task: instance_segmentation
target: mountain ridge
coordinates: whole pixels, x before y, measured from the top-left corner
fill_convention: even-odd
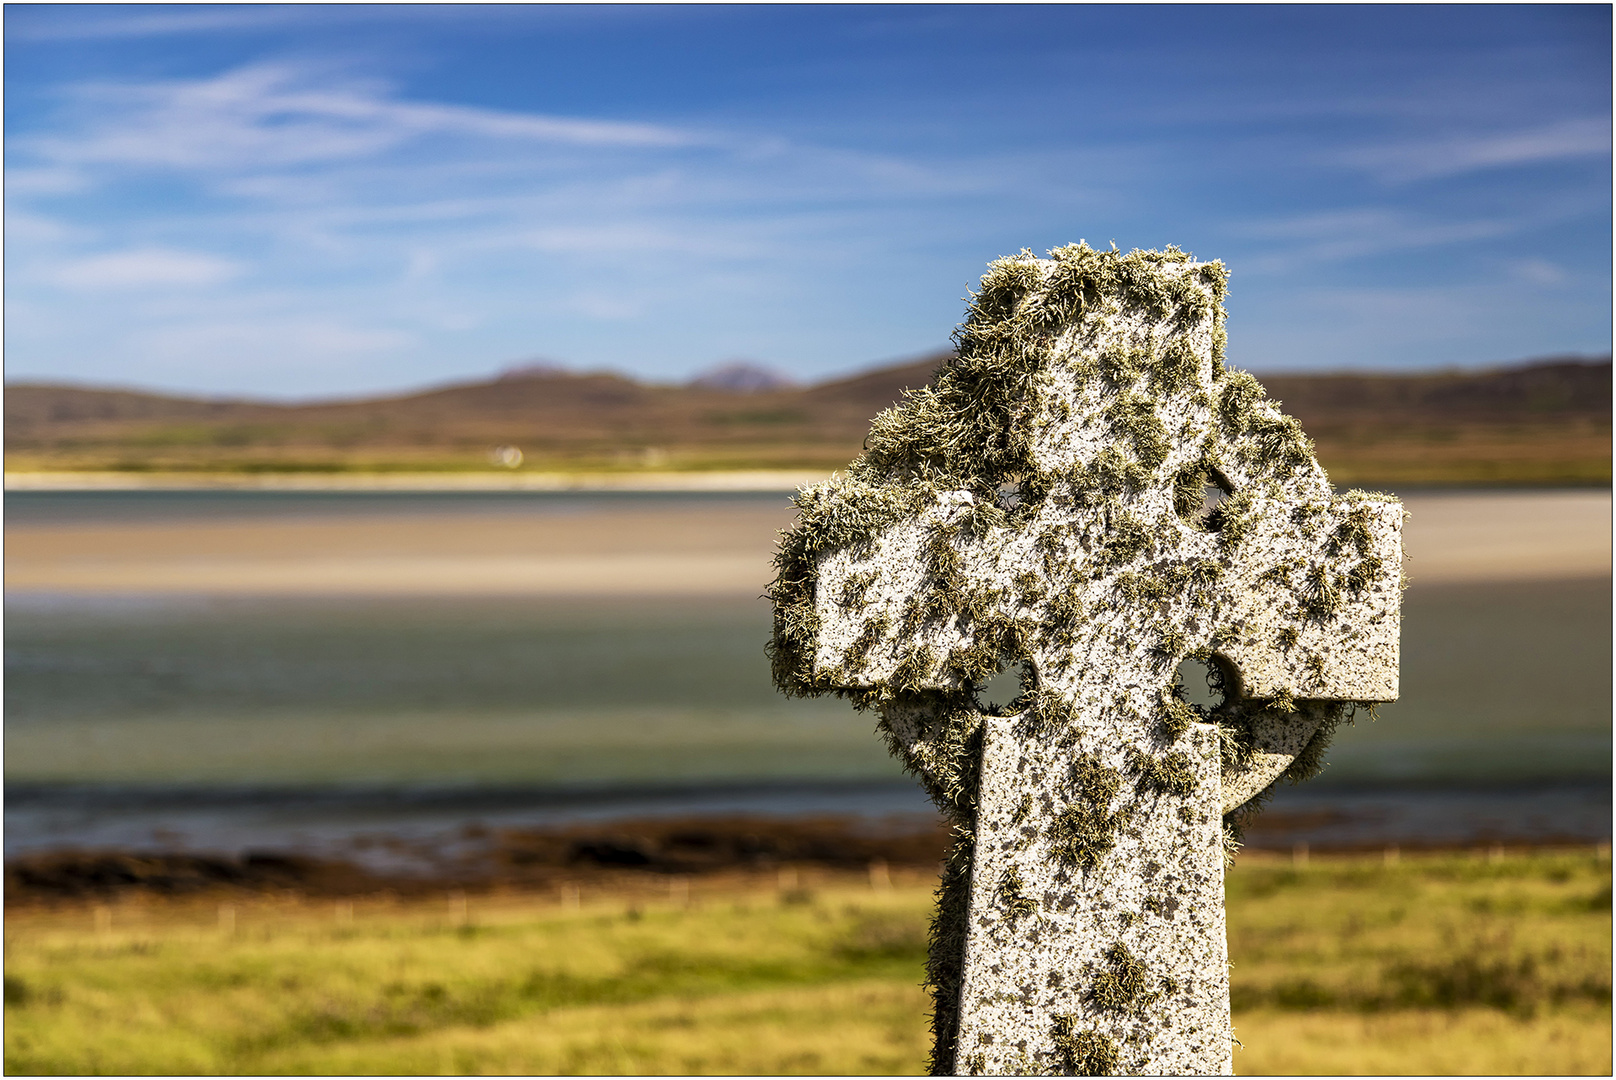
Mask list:
[[[951,353],[945,351],[806,386],[651,384],[610,372],[579,373],[543,368],[390,395],[293,404],[45,383],[16,383],[5,388],[7,469],[237,470],[486,469],[494,446],[520,446],[529,467],[548,469],[838,467],[856,455],[873,416],[925,382]],[[1587,482],[1610,478],[1611,359],[1550,357],[1487,369],[1409,373],[1273,374],[1260,378],[1272,397],[1302,422],[1334,477],[1410,482]]]
[[[795,382],[764,366],[744,363],[718,365],[677,384],[649,381],[609,369],[575,370],[558,363],[542,362],[510,366],[493,375],[368,394],[347,395],[287,401],[243,395],[191,393],[123,385],[29,379],[7,380],[4,390],[43,391],[105,395],[192,405],[195,412],[240,407],[279,409],[327,408],[406,400],[473,387],[493,386],[532,380],[615,380],[630,383],[654,392],[700,389],[742,394],[777,391],[839,394],[839,388],[890,383],[895,375],[909,380],[922,371],[928,379],[936,366],[953,355],[952,350],[940,350],[811,382]],[[1424,369],[1408,372],[1386,372],[1351,369],[1315,372],[1278,370],[1254,374],[1266,386],[1269,381],[1373,381],[1470,380],[1533,368],[1557,366],[1609,367],[1610,355],[1555,354],[1479,366]],[[773,373],[778,378],[771,384],[728,385],[718,376],[732,368],[745,368],[757,374]]]

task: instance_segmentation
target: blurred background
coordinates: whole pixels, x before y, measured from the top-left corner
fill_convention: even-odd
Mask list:
[[[769,557],[795,491],[855,457],[871,417],[931,376],[985,262],[1023,247],[1176,245],[1231,267],[1229,354],[1302,421],[1337,486],[1389,489],[1410,509],[1401,701],[1338,735],[1321,778],[1280,794],[1247,836],[1250,866],[1328,908],[1318,865],[1373,865],[1400,905],[1433,880],[1475,879],[1447,922],[1396,947],[1455,959],[1386,961],[1351,985],[1288,969],[1242,991],[1239,963],[1295,919],[1293,905],[1234,942],[1238,1009],[1279,1018],[1374,1015],[1402,1028],[1318,1028],[1316,1059],[1254,1058],[1247,1071],[1526,1071],[1541,1040],[1596,1049],[1545,1071],[1608,1070],[1611,708],[1610,9],[1602,7],[582,7],[37,5],[6,8],[5,848],[10,942],[7,1052],[11,1071],[913,1071],[923,1065],[922,911],[941,841],[934,814],[862,716],[839,702],[785,700],[767,675]],[[385,1006],[297,968],[268,1028],[234,1018],[184,1034],[182,991],[119,1050],[80,1041],[88,985],[156,985],[128,951],[200,926],[230,942],[271,896],[322,904],[323,932],[354,934],[354,903],[427,904],[457,932],[476,926],[465,897],[516,896],[486,926],[607,912],[698,919],[690,885],[798,917],[836,889],[862,890],[791,982],[882,985],[885,1005],[794,1004],[802,1016],[892,1012],[860,1056],[747,1057],[735,1048],[499,1056],[486,1039],[516,1023],[535,1047],[595,990],[498,998],[490,984],[387,977],[415,996]],[[684,1002],[786,984],[733,972],[718,988],[652,981],[637,1000]],[[1368,1048],[1468,1043],[1495,1056],[1373,1059]],[[674,946],[660,939],[600,977],[620,989]],[[106,955],[52,976],[76,933]],[[207,981],[176,959],[166,977],[188,994]],[[703,1013],[685,1027],[743,1030]]]

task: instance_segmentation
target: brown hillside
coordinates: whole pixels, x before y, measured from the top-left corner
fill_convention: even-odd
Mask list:
[[[554,469],[791,467],[830,469],[856,455],[873,416],[910,389],[924,385],[946,353],[810,387],[746,393],[707,386],[654,386],[616,375],[539,371],[394,397],[300,405],[204,400],[51,385],[9,386],[5,406],[8,469],[484,469],[493,446],[519,445],[529,468]],[[1562,482],[1608,481],[1610,472],[1611,361],[1556,359],[1481,372],[1407,375],[1272,375],[1263,379],[1271,395],[1303,422],[1333,478],[1341,483]]]
[[[1386,420],[1422,422],[1437,418],[1446,420],[1515,421],[1536,417],[1611,416],[1611,362],[1559,358],[1477,373],[1448,372],[1400,376],[1353,374],[1317,375],[1271,375],[1261,378],[1271,397],[1283,401],[1288,412],[1304,420],[1310,415],[1323,420]]]
[[[1318,447],[1320,459],[1337,483],[1527,483],[1609,482],[1611,473],[1612,362],[1557,358],[1482,372],[1448,372],[1402,376],[1358,375],[1270,375],[1262,380],[1270,395],[1301,422]]]
[[[123,390],[107,390],[60,385],[19,385],[7,386],[4,415],[8,436],[26,436],[75,425],[112,422],[207,418],[248,415],[263,411],[265,406],[241,401],[210,401]]]

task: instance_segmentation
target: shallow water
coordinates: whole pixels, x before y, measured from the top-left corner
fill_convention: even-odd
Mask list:
[[[873,720],[836,701],[789,701],[773,691],[763,650],[770,614],[762,600],[710,598],[279,598],[78,596],[9,594],[6,605],[6,851],[72,844],[272,845],[277,834],[328,837],[362,828],[445,829],[470,818],[514,821],[698,807],[778,812],[925,813],[925,804],[873,734]],[[1610,780],[1611,592],[1605,580],[1415,586],[1406,594],[1401,701],[1338,735],[1326,773],[1291,798],[1362,798],[1365,791],[1598,790]],[[75,493],[74,497],[6,496],[11,522],[167,520],[260,514],[268,517],[503,509],[513,513],[588,514],[638,501],[781,500],[782,496],[594,495],[319,496],[248,493]]]

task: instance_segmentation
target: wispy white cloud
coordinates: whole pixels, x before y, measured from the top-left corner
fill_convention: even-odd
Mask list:
[[[849,219],[907,212],[906,200],[936,200],[1006,191],[1021,176],[1034,191],[1059,174],[1063,198],[1076,194],[1069,170],[1030,157],[990,167],[970,159],[939,161],[803,144],[768,134],[699,132],[660,125],[546,116],[403,101],[386,85],[330,78],[327,72],[259,64],[201,80],[76,88],[73,109],[50,134],[13,136],[14,158],[23,171],[73,177],[81,192],[112,191],[147,173],[196,187],[186,211],[159,215],[173,242],[193,242],[198,225],[243,245],[273,243],[283,260],[299,247],[324,259],[375,256],[393,246],[433,252],[432,268],[451,273],[454,258],[501,248],[595,260],[608,251],[721,260],[756,257],[762,243],[826,244],[835,232],[857,233]],[[411,262],[419,279],[428,265],[416,255]]]
[[[16,246],[13,250],[48,248],[59,248],[69,244],[87,244],[95,242],[96,234],[94,230],[56,216],[31,212],[23,208],[23,199],[13,199],[5,214],[5,233],[7,242]]]
[[[700,141],[695,134],[651,124],[550,116],[398,100],[384,84],[354,81],[320,84],[311,72],[286,65],[254,65],[204,80],[78,86],[71,95],[87,121],[71,133],[20,137],[17,145],[58,168],[89,165],[237,171],[368,159],[430,137],[454,137],[596,147],[677,147]]]
[[[1543,286],[1551,286],[1560,284],[1570,279],[1571,275],[1563,268],[1548,260],[1537,258],[1527,258],[1510,262],[1509,267],[1516,277],[1532,284]]]
[[[8,196],[21,197],[41,195],[60,195],[83,191],[88,185],[88,179],[82,170],[65,166],[33,167],[19,166],[5,170],[5,189]]]
[[[221,356],[276,363],[295,363],[307,366],[343,361],[354,357],[396,350],[416,343],[413,335],[394,329],[362,326],[353,321],[313,318],[263,318],[239,317],[224,321],[199,321],[151,329],[139,334],[139,344],[156,356],[179,357],[200,361],[215,360]]]
[[[135,5],[110,9],[97,5],[72,5],[49,12],[50,18],[29,18],[8,18],[7,37],[19,42],[46,42],[130,38],[225,31],[247,31],[291,24],[300,19],[295,5],[244,5],[143,12]]]
[[[1362,194],[1353,169],[1383,178],[1441,174],[1401,142],[1335,153],[1325,186],[1287,204],[1314,210],[1269,217],[1260,188],[1297,164],[1316,165],[1317,138],[1293,135],[1305,125],[1262,125],[1260,147],[1202,134],[1191,153],[1173,114],[1106,137],[1064,120],[1020,137],[1002,117],[899,131],[873,107],[868,118],[715,107],[688,121],[660,103],[607,116],[475,107],[407,95],[390,82],[358,78],[338,63],[253,63],[202,77],[102,81],[63,88],[55,112],[30,114],[8,131],[9,211],[22,226],[8,237],[8,342],[17,372],[95,361],[135,368],[170,386],[349,391],[466,375],[533,352],[664,375],[708,365],[719,355],[749,355],[822,372],[940,345],[960,310],[957,298],[987,258],[1027,245],[1043,248],[1084,236],[1125,246],[1184,243],[1209,256],[1233,257],[1244,316],[1255,293],[1297,290],[1305,268],[1520,236],[1569,213],[1503,201],[1449,214],[1382,190],[1374,205],[1321,210]],[[1442,168],[1480,169],[1511,160],[1562,160],[1590,144],[1588,130],[1559,124],[1522,135],[1444,144]],[[1530,295],[1569,292],[1518,286],[1552,277],[1554,250],[1515,244],[1513,269],[1494,255],[1490,268]],[[1504,315],[1472,307],[1444,325],[1472,340]],[[1375,324],[1369,301],[1359,313],[1302,304],[1343,324]],[[1379,123],[1380,130],[1417,130],[1407,119]]]
[[[6,37],[14,42],[45,43],[208,35],[247,34],[277,29],[310,30],[369,25],[425,24],[465,23],[467,15],[458,4],[205,4],[161,7],[132,4],[36,4],[7,13]],[[669,14],[652,5],[484,5],[476,13],[482,22],[503,21],[514,28],[614,24],[644,24],[673,19],[687,22],[704,14],[699,12]]]
[[[1305,266],[1503,237],[1531,227],[1535,218],[1487,218],[1451,221],[1436,220],[1399,209],[1365,206],[1271,220],[1247,221],[1235,227],[1236,232],[1259,242],[1259,251],[1242,262],[1244,273],[1268,274],[1287,273]]]
[[[1601,352],[1600,340],[1608,342],[1608,315],[1589,308],[1584,297],[1522,289],[1515,278],[1502,274],[1465,283],[1360,285],[1322,284],[1299,287],[1231,320],[1230,351],[1240,365],[1259,372],[1431,368],[1499,363],[1567,351]],[[1570,347],[1546,338],[1536,319],[1555,320],[1572,341],[1585,340],[1590,344]],[[1589,297],[1609,288],[1594,282],[1587,290]]]
[[[61,262],[43,269],[39,276],[55,284],[76,291],[120,290],[208,286],[228,281],[242,273],[243,267],[235,261],[203,253],[153,248],[104,253]]]
[[[1361,169],[1384,181],[1397,183],[1437,178],[1490,169],[1585,158],[1608,157],[1612,150],[1611,129],[1609,117],[1589,117],[1564,120],[1538,127],[1507,132],[1428,139],[1336,151],[1321,155],[1323,160]]]
[[[97,291],[98,317],[125,327],[106,353],[138,358],[143,371],[205,370],[227,354],[239,368],[274,353],[334,358],[306,372],[315,383],[338,384],[345,357],[411,356],[448,334],[474,334],[481,347],[454,346],[464,365],[496,364],[506,351],[586,349],[579,362],[602,362],[603,331],[640,341],[652,327],[722,348],[756,351],[759,333],[786,341],[813,312],[801,302],[810,277],[879,256],[880,242],[926,203],[1005,191],[1024,181],[1071,174],[1031,154],[993,170],[983,162],[817,146],[764,131],[718,132],[407,101],[389,86],[295,65],[257,65],[202,79],[75,87],[50,129],[11,135],[13,165],[43,175],[71,176],[75,184],[36,185],[12,205],[41,225],[11,249],[12,358],[72,349],[68,314],[86,291]],[[643,362],[644,347],[615,346],[610,354]],[[77,234],[50,235],[51,222],[76,222]],[[702,317],[722,325],[697,330]]]
[[[82,190],[114,190],[145,172],[162,174],[200,188],[187,213],[169,216],[165,227],[182,230],[203,223],[244,243],[271,237],[283,254],[299,245],[327,256],[382,251],[395,242],[419,252],[429,236],[433,267],[449,269],[451,255],[501,248],[583,257],[615,252],[731,259],[757,256],[762,242],[829,238],[827,230],[857,231],[850,219],[903,209],[902,200],[933,200],[1006,191],[1021,176],[1033,191],[1057,175],[1064,197],[1074,195],[1069,170],[1031,155],[997,165],[957,159],[941,162],[799,143],[770,134],[697,132],[660,125],[545,116],[403,101],[384,84],[334,80],[321,71],[259,64],[200,80],[76,88],[68,118],[48,135],[13,137],[22,169],[74,177]],[[417,254],[411,261],[419,278],[427,265]],[[432,140],[454,138],[448,149]]]
[[[1529,205],[1513,207],[1514,212],[1482,216],[1443,216],[1440,209],[1382,206],[1350,207],[1270,219],[1250,219],[1229,225],[1230,233],[1253,246],[1241,260],[1242,273],[1268,276],[1289,275],[1306,268],[1354,260],[1364,261],[1407,252],[1446,248],[1462,249],[1482,241],[1496,241],[1529,246],[1534,236],[1595,215],[1608,214],[1608,198],[1602,194],[1579,193],[1540,198]],[[1510,270],[1546,283],[1547,263],[1532,271]]]

